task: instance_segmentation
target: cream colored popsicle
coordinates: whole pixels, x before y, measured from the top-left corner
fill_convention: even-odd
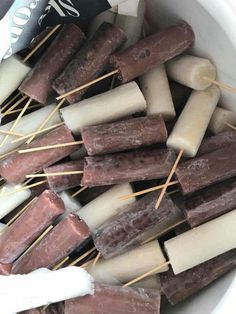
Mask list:
[[[59,194],[59,195],[63,201],[64,202],[66,211],[65,210],[64,214],[59,217],[58,216],[57,223],[63,219],[71,213],[74,213],[82,207],[80,203],[74,198],[71,196],[69,192],[65,191],[64,191]]]
[[[183,149],[184,151],[184,155],[190,157],[194,157],[197,153],[199,147],[203,138],[209,123],[212,115],[219,100],[220,96],[220,91],[217,87],[212,85],[212,86],[202,91],[193,91],[190,96],[184,109],[178,119],[167,141],[167,146],[174,149],[178,152]]]
[[[0,194],[0,220],[8,214],[18,206],[28,199],[31,195],[31,190],[29,189],[25,189],[17,192],[17,190],[23,189],[21,188],[24,187],[20,184],[16,185],[5,184],[1,186]],[[1,195],[2,192],[3,195]]]
[[[221,133],[221,132],[229,130],[229,126],[226,124],[228,123],[232,125],[236,125],[236,113],[231,111],[227,109],[222,109],[224,108],[217,107],[214,112],[210,121],[209,126],[209,130],[215,134]]]
[[[217,72],[216,67],[207,59],[189,55],[181,55],[167,62],[167,71],[168,75],[171,79],[189,87],[196,90],[203,90],[209,87],[212,83],[204,78],[206,77],[211,80],[215,80]]]
[[[86,222],[86,223],[92,232],[110,218],[121,211],[124,207],[134,202],[135,202],[135,197],[130,198],[126,200],[118,199],[122,196],[133,193],[132,186],[128,183],[117,185],[100,195],[92,201],[77,211],[76,214]]]
[[[164,64],[160,66],[156,67],[151,70],[145,74],[140,78],[141,89],[147,102],[147,115],[152,115],[161,114],[165,120],[171,119],[175,117],[176,115],[171,93],[165,68]]]
[[[158,275],[154,275],[143,279],[132,285],[132,287],[142,288],[151,289],[156,289],[160,290],[161,289],[161,285],[159,276]]]
[[[93,125],[114,121],[134,113],[146,110],[146,102],[143,95],[138,86],[136,82],[130,82],[130,83],[122,85],[114,89],[93,97],[83,100],[79,102],[66,107],[60,110],[63,119],[74,135],[79,135],[83,127]]]
[[[89,273],[93,276],[95,280],[99,282],[115,284],[116,283],[126,283],[131,280],[165,263],[166,261],[158,241],[154,241],[147,244],[141,246],[124,254],[115,257],[107,260],[99,260],[97,264],[89,269]],[[168,270],[168,266],[165,266],[158,271],[163,272]]]
[[[2,104],[18,87],[28,73],[31,69],[29,66],[24,63],[16,56],[11,56],[11,57],[3,61],[0,65],[0,104]]]
[[[195,228],[165,242],[165,249],[169,258],[173,270],[176,275],[193,267],[211,259],[232,249],[236,248],[236,209],[226,214]]]
[[[0,223],[0,235],[7,227],[7,225],[6,224]]]
[[[53,110],[54,108],[55,110],[56,105],[50,105],[42,108],[38,110],[26,115],[22,117],[14,129],[14,132],[17,132],[21,134],[26,135],[36,131],[41,125]],[[1,147],[0,148],[0,154],[4,154],[7,153],[23,144],[26,140],[27,139],[13,143],[11,142],[17,138],[13,136],[9,136],[7,142]],[[61,122],[61,118],[60,117],[59,112],[56,112],[47,123],[44,127],[45,128],[56,124]],[[6,124],[0,127],[0,130],[6,131],[10,130],[14,122],[14,121]],[[0,143],[5,138],[4,134],[0,133]]]

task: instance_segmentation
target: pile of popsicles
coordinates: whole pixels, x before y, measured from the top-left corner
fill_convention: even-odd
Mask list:
[[[0,174],[3,183],[0,194],[0,275],[27,274],[40,268],[56,269],[70,265],[83,266],[95,279],[95,294],[71,299],[48,307],[30,310],[24,313],[115,313],[160,313],[161,295],[166,297],[174,306],[236,267],[236,131],[228,127],[236,123],[236,114],[218,106],[221,91],[215,84],[217,69],[209,60],[190,55],[188,49],[194,45],[195,36],[191,26],[182,21],[158,32],[140,39],[144,15],[144,5],[141,0],[138,17],[114,17],[114,13],[106,12],[94,20],[87,36],[74,24],[64,25],[34,66],[26,64],[16,56],[12,56],[0,65],[1,102],[4,106],[16,89],[23,95],[22,103],[27,102],[17,118],[0,126]],[[180,96],[181,110],[175,102],[172,85],[178,83],[179,96],[187,88],[187,103]],[[25,115],[29,101],[40,103],[41,108]],[[157,201],[163,188],[168,189],[163,195],[157,207]],[[175,164],[174,175],[165,183]],[[63,100],[56,103],[58,97]]]

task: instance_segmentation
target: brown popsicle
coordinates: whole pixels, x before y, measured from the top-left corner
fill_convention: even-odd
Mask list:
[[[170,26],[140,41],[123,51],[115,54],[111,56],[110,61],[113,67],[118,70],[118,78],[124,83],[132,80],[147,72],[154,67],[162,64],[180,54],[190,47],[193,44],[195,37],[194,33],[190,25],[185,22],[182,22],[178,24]]]
[[[60,73],[66,66],[76,52],[77,52],[86,37],[79,27],[73,24],[68,24],[64,25],[62,29],[49,47],[41,58],[30,72],[22,83],[19,88],[20,92],[37,101],[42,104],[46,104],[49,97],[53,93],[52,84],[53,82]]]
[[[45,168],[53,164],[74,152],[74,151],[78,149],[77,145],[65,147],[62,146],[61,148],[56,148],[48,150],[44,150],[40,151],[21,154],[17,152],[11,154],[7,158],[0,162],[0,173],[3,178],[9,183],[17,184],[22,182],[26,179],[25,175],[33,174],[41,171]],[[59,127],[35,140],[31,144],[23,146],[22,148],[26,149],[51,145],[59,144],[70,143],[75,141],[72,135],[70,130],[64,125]]]
[[[105,223],[94,232],[93,237],[94,243],[97,249],[102,255],[106,259],[119,255],[130,249],[133,249],[141,244],[138,240],[139,235],[140,236],[155,225],[160,225],[160,232],[161,230],[161,225],[173,217],[178,209],[170,197],[166,193],[164,196],[161,204],[158,209],[155,208],[156,200],[161,192],[156,191],[149,194],[132,204],[128,206],[119,214],[118,214]]]
[[[183,194],[189,194],[206,187],[225,180],[236,176],[236,142],[235,144],[227,146],[196,158],[186,161],[178,165],[175,173],[180,185]]]
[[[54,191],[59,192],[75,187],[80,185],[82,177],[82,174],[75,174],[71,175],[53,176],[48,176],[47,179],[48,185],[50,189]],[[83,171],[84,161],[84,159],[81,159],[81,160],[62,163],[44,169],[44,173],[46,174],[66,172],[77,171]]]
[[[99,28],[92,39],[88,41],[82,49],[76,54],[72,60],[67,66],[60,76],[54,81],[53,87],[56,92],[60,95],[64,94],[70,91],[91,81],[96,78],[104,71],[107,64],[109,60],[110,55],[118,49],[125,40],[125,36],[124,31],[114,25],[107,23],[103,23]],[[81,91],[73,94],[67,97],[68,102],[73,103],[80,100],[82,95],[86,92],[87,88]]]
[[[56,264],[62,260],[78,247],[78,246],[90,236],[90,232],[88,227],[84,221],[80,220],[76,215],[70,214],[69,216],[60,222],[42,239],[40,243],[33,248],[21,258],[15,262],[13,266],[12,273],[17,274],[26,274],[36,269],[43,267],[48,268],[52,268]]]
[[[95,286],[95,291],[94,295],[89,295],[65,301],[65,314],[76,314],[80,313],[93,314],[100,314],[104,313],[109,314],[127,314],[131,313],[140,314],[160,314],[160,301],[161,297],[159,291],[154,289],[143,289],[139,288],[135,289],[121,287],[102,284],[97,283]]]
[[[89,155],[96,155],[109,153],[122,151],[141,147],[164,142],[167,140],[167,131],[164,120],[161,116],[151,116],[147,117],[144,117],[132,119],[127,120],[113,123],[86,127],[82,129],[82,138],[84,142],[85,147]]]
[[[201,145],[200,146],[198,151],[197,156],[201,156],[208,153],[218,149],[222,148],[226,146],[231,145],[236,143],[236,132],[233,130],[229,131],[226,131],[218,134],[214,136],[208,137],[203,140]]]
[[[169,173],[175,161],[175,154],[173,150],[167,149],[154,149],[156,150],[138,151],[93,157],[85,157],[85,161],[83,177],[81,183],[83,185],[88,187],[92,186],[109,185],[135,181],[157,179],[166,177]]]
[[[160,275],[162,292],[163,292],[171,304],[174,305],[184,300],[208,285],[232,269],[236,268],[236,249],[233,249],[210,260],[181,273],[175,276],[171,268],[168,272],[158,274]]]
[[[208,221],[215,218],[236,208],[236,178],[232,179],[232,180],[219,183],[218,184],[205,189],[196,195],[193,196],[186,199],[183,207],[185,215],[188,221],[192,228]]]
[[[0,275],[9,275],[11,274],[12,264],[1,264],[0,262]]]
[[[19,257],[30,245],[56,218],[65,212],[65,207],[63,202],[60,197],[51,191],[46,189],[39,197],[34,200],[31,204],[19,218],[11,225],[6,230],[0,237],[0,263],[11,263]]]

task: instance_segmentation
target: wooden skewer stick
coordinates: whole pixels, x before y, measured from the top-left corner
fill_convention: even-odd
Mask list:
[[[223,89],[233,93],[236,93],[236,88],[227,84],[220,82],[217,81],[212,79],[205,76],[201,78],[204,80],[210,82],[215,85]]]
[[[180,191],[178,189],[168,192],[168,195],[170,195],[178,193]]]
[[[122,286],[125,287],[129,286],[147,277],[156,273],[162,268],[170,264],[170,261],[168,261],[157,267],[156,267],[140,276],[130,281],[124,285]]]
[[[34,104],[36,105],[32,105],[27,108],[27,111],[33,109],[37,108],[41,108],[43,106],[39,104]],[[14,114],[19,112],[23,109],[15,109],[17,110],[13,110],[5,114],[5,116]]]
[[[48,116],[42,123],[39,127],[37,131],[38,131],[42,130],[55,113],[58,111],[65,101],[65,99],[63,99],[51,112]],[[34,135],[28,139],[27,144],[31,143],[35,136]]]
[[[95,259],[93,259],[91,260],[87,262],[86,262],[79,267],[84,268],[85,268],[89,265],[93,263]]]
[[[6,136],[6,134],[10,136],[14,136],[19,137],[23,136],[23,134],[15,132],[6,131],[4,130],[0,130],[0,133],[5,134]]]
[[[65,258],[60,262],[56,265],[54,266],[52,270],[57,270],[63,266],[69,259],[71,257],[68,256]]]
[[[58,25],[54,27],[36,46],[24,59],[23,61],[24,63],[29,60],[34,53],[51,37],[57,30],[60,26],[61,25]]]
[[[29,184],[33,179],[34,178],[31,178],[27,180],[23,183],[23,186],[25,186]]]
[[[18,139],[13,140],[12,143],[15,143],[23,140],[36,135],[49,131],[60,126],[64,125],[65,123],[66,122],[62,122],[54,125],[41,130],[36,131],[32,133],[26,135],[22,135],[22,137]]]
[[[119,197],[119,199],[124,200],[129,199],[129,198],[141,195],[157,190],[161,189],[166,186],[164,185],[166,184],[162,184],[162,185],[157,186],[143,190],[130,194],[123,196]],[[170,182],[167,186],[167,187],[175,185],[179,182],[177,181],[174,181]]]
[[[178,226],[188,221],[185,219],[184,219],[180,221],[167,228],[161,232],[158,233],[154,236],[153,236],[142,242],[142,244],[145,244],[154,240],[165,234],[173,229]]]
[[[67,171],[69,172],[64,172],[50,173],[36,174],[26,175],[26,178],[37,178],[44,177],[57,176],[72,175],[83,174],[83,171]]]
[[[24,114],[27,109],[32,101],[31,97],[27,102],[26,104],[20,113],[17,118],[14,122],[12,126],[9,131],[12,132],[17,125],[21,118]],[[5,143],[7,140],[9,136],[10,135],[6,135],[1,144],[0,145],[1,148]]]
[[[78,195],[88,188],[89,187],[85,186],[81,188],[76,192],[72,195],[72,198],[76,197]]]
[[[236,130],[236,126],[233,125],[229,123],[226,123],[227,126],[234,130]]]
[[[16,102],[16,103],[3,113],[2,117],[3,115],[3,117],[10,114],[12,110],[13,110],[25,100],[27,99],[27,96],[24,96],[20,99]]]
[[[82,255],[74,261],[73,262],[68,265],[70,266],[74,266],[80,262],[82,260],[88,256],[93,252],[97,250],[96,249],[95,247],[91,249]]]
[[[53,228],[53,226],[51,225],[38,237],[32,244],[23,254],[20,258],[22,258],[24,256],[30,251],[45,237]]]
[[[94,260],[92,264],[92,267],[94,267],[97,263],[101,256],[101,253],[99,252]]]
[[[56,98],[58,100],[64,99],[65,98],[70,95],[75,93],[94,84],[107,78],[118,73],[118,70],[115,70],[102,76],[90,82],[83,85],[68,92]]]
[[[64,143],[52,145],[45,146],[33,148],[20,150],[19,149],[18,153],[22,154],[26,153],[35,152],[46,150],[60,148],[71,146],[79,145],[83,144],[83,141],[78,141],[76,142],[77,141],[69,143]]]
[[[15,96],[4,105],[1,109],[2,113],[6,110],[6,108],[12,104],[20,95],[21,97],[21,93],[19,91]]]
[[[184,151],[185,150],[181,149],[174,164],[168,177],[166,183],[165,183],[163,188],[159,196],[155,207],[158,208],[159,208],[161,202],[163,198],[169,184],[175,172],[181,158],[184,152]]]
[[[44,180],[44,181],[37,182],[30,185],[26,185],[19,189],[15,189],[15,190],[8,193],[6,193],[3,195],[1,196],[8,196],[24,190],[25,190],[41,185],[48,182],[46,181],[48,180]]]
[[[32,203],[35,199],[34,197],[31,201],[26,204],[26,206],[25,206],[11,219],[7,224],[7,226],[10,226],[20,215],[21,217],[21,215]]]

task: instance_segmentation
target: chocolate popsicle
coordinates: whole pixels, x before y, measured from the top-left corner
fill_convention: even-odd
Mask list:
[[[77,298],[72,299],[65,301],[65,314],[79,314],[77,313],[96,314],[106,313],[113,314],[127,314],[131,313],[140,314],[160,314],[160,304],[161,298],[159,290],[136,288],[137,289],[126,288],[104,284],[100,284],[96,283],[95,286],[95,290],[94,295],[85,296]]]
[[[57,225],[41,240],[41,242],[21,258],[15,262],[13,266],[12,273],[15,274],[26,274],[36,269],[44,267],[47,268],[51,268],[60,261],[67,256],[73,251],[84,241],[90,236],[90,232],[87,226],[84,221],[80,220],[77,216],[71,214]]]
[[[109,60],[110,55],[117,50],[120,46],[125,40],[125,35],[123,30],[111,24],[107,23],[103,23],[99,28],[92,39],[88,41],[85,45],[74,57],[62,73],[54,82],[53,87],[56,92],[60,95],[64,94],[95,79],[104,71],[107,64]],[[83,89],[82,91],[78,92],[66,97],[69,103],[74,103],[80,100],[81,96],[85,93],[87,89]]]
[[[131,80],[145,73],[154,67],[162,64],[180,54],[190,47],[193,44],[195,37],[194,33],[190,25],[185,22],[183,22],[171,26],[142,40],[128,48],[125,51],[114,54],[110,59],[111,63],[118,71],[118,77],[123,83]]]
[[[64,204],[60,197],[51,191],[47,190],[34,200],[31,204],[19,218],[11,225],[6,230],[0,237],[0,263],[5,263],[3,264],[11,263],[22,254],[39,235],[60,215],[64,213],[65,209]]]
[[[53,82],[60,73],[65,67],[80,47],[86,37],[79,27],[73,24],[68,24],[63,26],[63,27],[55,39],[52,43],[48,48],[43,56],[29,73],[19,88],[20,92],[37,101],[42,104],[46,104],[49,97],[53,93],[52,84]]]
[[[220,182],[233,177],[236,176],[236,144],[233,144],[201,156],[184,162],[178,165],[175,173],[180,185],[183,194],[191,193],[218,182]]]
[[[142,146],[146,146],[159,143],[165,142],[167,139],[167,132],[164,120],[160,115],[155,116],[144,117],[126,120],[112,123],[86,127],[82,129],[82,138],[84,142],[85,147],[89,155],[96,155],[109,153],[122,151],[130,149],[134,149]]]
[[[170,197],[166,193],[159,208],[155,208],[157,198],[160,192],[156,191],[149,194],[132,204],[126,207],[121,213],[116,215],[97,229],[93,234],[94,243],[97,249],[102,255],[106,259],[119,255],[131,249],[133,249],[141,244],[137,238],[147,230],[155,225],[161,225],[171,218],[178,210],[178,209]]]
[[[9,275],[11,274],[12,264],[1,264],[0,262],[0,275]]]
[[[74,152],[79,147],[76,145],[72,146],[64,147],[21,154],[17,152],[13,153],[8,157],[4,160],[0,162],[0,173],[3,178],[9,183],[17,184],[22,182],[27,178],[24,176],[31,174],[42,171],[44,167],[45,168],[53,164]],[[70,130],[65,126],[61,126],[33,141],[31,144],[23,146],[22,149],[28,149],[32,148],[58,144],[70,143],[75,141],[72,135]]]
[[[47,178],[47,182],[50,189],[54,191],[59,192],[78,186],[79,186],[82,178],[82,174],[72,174],[74,175],[48,176]],[[81,160],[62,163],[44,169],[44,173],[47,174],[58,173],[62,172],[79,171],[83,171],[84,161],[82,158]]]
[[[167,149],[157,149],[149,151],[140,151],[123,153],[93,157],[85,157],[84,173],[81,184],[85,186],[93,186],[117,184],[142,180],[147,180],[163,178],[168,175],[175,161],[175,154],[173,150]]]
[[[162,291],[165,295],[170,303],[174,305],[184,300],[193,294],[197,292],[211,283],[232,269],[236,267],[236,249],[233,249],[210,260],[181,273],[176,276],[170,268],[168,272],[162,273],[158,276],[160,276]]]
[[[186,199],[183,207],[185,215],[188,221],[192,228],[219,216],[227,212],[236,208],[236,179],[231,179],[233,180],[223,182],[205,189],[198,194],[193,196]]]

